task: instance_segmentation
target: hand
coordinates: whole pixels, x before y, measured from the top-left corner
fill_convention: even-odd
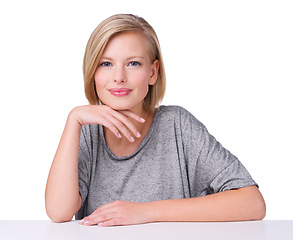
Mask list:
[[[121,225],[129,225],[145,223],[150,222],[149,220],[147,208],[147,203],[142,203],[123,201],[115,201],[104,205],[98,208],[90,215],[86,217],[79,222],[82,226],[83,225],[89,226],[99,224],[97,225],[103,227]]]
[[[145,120],[136,114],[129,110],[117,111],[105,105],[89,105],[85,106],[82,106],[74,108],[69,115],[74,117],[80,125],[93,124],[98,124],[102,125],[106,127],[115,134],[118,138],[122,138],[121,133],[131,142],[135,141],[131,133],[133,133],[138,139],[140,136],[140,134],[134,125],[129,118],[131,118],[141,123],[143,123]]]

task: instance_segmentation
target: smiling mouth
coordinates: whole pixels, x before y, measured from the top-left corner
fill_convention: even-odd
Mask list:
[[[112,95],[120,97],[125,96],[126,96],[133,90],[126,88],[111,88],[113,89],[109,89],[109,91]]]

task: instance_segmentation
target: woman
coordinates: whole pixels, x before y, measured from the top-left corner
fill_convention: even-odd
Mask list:
[[[70,221],[76,213],[76,219],[81,219],[80,224],[106,226],[135,224],[159,221],[225,221],[258,220],[265,216],[265,204],[256,184],[239,160],[221,145],[196,118],[183,108],[176,106],[159,106],[165,91],[165,73],[158,39],[152,27],[142,18],[127,14],[119,14],[104,20],[95,30],[90,38],[85,52],[83,69],[86,95],[91,105],[75,107],[69,114],[48,178],[46,190],[46,208],[48,216],[55,222]]]

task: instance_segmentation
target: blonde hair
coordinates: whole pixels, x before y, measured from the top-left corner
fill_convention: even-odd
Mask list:
[[[143,18],[130,14],[117,14],[106,19],[99,24],[89,38],[84,55],[83,70],[85,94],[90,104],[95,105],[100,104],[100,100],[98,97],[95,86],[95,81],[94,76],[103,53],[107,44],[111,38],[121,33],[129,31],[142,33],[146,38],[149,44],[149,48],[148,53],[152,62],[157,59],[159,62],[159,68],[157,82],[153,85],[149,85],[149,90],[144,100],[144,106],[146,110],[154,111],[156,106],[158,106],[164,97],[166,86],[166,82],[165,71],[160,47],[157,35],[154,30]]]

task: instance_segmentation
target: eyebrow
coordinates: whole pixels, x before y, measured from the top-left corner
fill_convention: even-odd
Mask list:
[[[135,58],[139,58],[144,59],[144,57],[140,56],[132,56],[126,59],[129,60]]]
[[[146,59],[144,57],[140,56],[133,56],[129,57],[125,60],[136,59],[134,58]],[[101,60],[108,60],[113,61],[113,59],[109,57],[105,56],[104,58],[102,55]]]

